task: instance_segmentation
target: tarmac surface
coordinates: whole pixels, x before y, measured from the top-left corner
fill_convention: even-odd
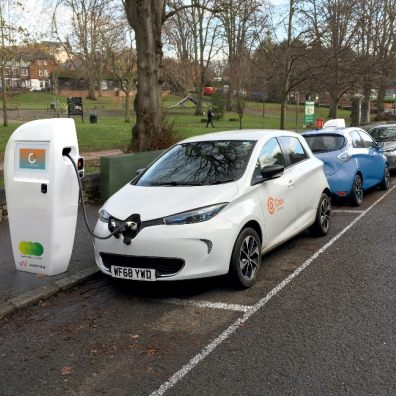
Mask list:
[[[234,290],[225,277],[182,282],[136,282],[115,280],[99,273],[90,277],[87,281],[0,320],[0,395],[95,395],[99,394],[116,395],[203,395],[316,394],[396,395],[396,334],[394,330],[396,313],[396,266],[395,257],[396,235],[396,182],[393,178],[391,189],[387,192],[376,190],[366,194],[362,207],[354,208],[347,205],[334,205],[330,235],[323,238],[312,238],[306,231],[265,256],[257,284],[248,290]],[[79,225],[74,258],[91,260],[90,240]]]
[[[98,270],[94,260],[93,245],[93,239],[86,230],[81,211],[80,210],[76,228],[76,232],[74,246],[70,264],[67,272],[59,275],[50,277],[43,275],[17,271],[15,265],[12,250],[8,221],[0,222],[0,318],[6,314],[10,313],[17,309],[35,302],[42,298],[47,297],[61,290],[71,286],[88,278]],[[92,230],[97,219],[97,214],[99,207],[91,206],[87,206],[87,213]]]

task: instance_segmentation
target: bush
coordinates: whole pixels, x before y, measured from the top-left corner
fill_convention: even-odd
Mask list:
[[[224,116],[226,103],[226,99],[223,93],[221,92],[217,92],[212,95],[211,99],[213,111],[215,116],[215,119],[218,120],[222,119]]]

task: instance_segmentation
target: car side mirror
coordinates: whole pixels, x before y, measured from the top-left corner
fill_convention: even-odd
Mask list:
[[[142,173],[145,169],[146,168],[140,168],[142,169],[138,169],[136,172],[136,175],[138,175]]]
[[[261,169],[261,174],[263,178],[263,181],[272,179],[280,177],[281,175],[284,171],[284,166],[280,165],[268,165],[270,166],[266,166]]]
[[[376,142],[376,148],[378,149],[382,149],[384,146],[384,142]]]

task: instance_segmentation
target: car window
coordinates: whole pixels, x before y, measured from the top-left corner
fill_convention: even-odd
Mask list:
[[[372,128],[368,130],[368,133],[372,136],[375,141],[389,141],[396,140],[396,127],[389,127],[385,126],[385,127]]]
[[[262,179],[261,173],[261,169],[266,166],[275,165],[280,165],[285,166],[285,163],[282,151],[277,140],[275,138],[271,138],[268,142],[265,143],[257,159],[255,170],[253,176],[253,182]]]
[[[359,133],[362,139],[365,148],[374,148],[376,145],[372,138],[369,135],[362,131],[359,131]]]
[[[353,131],[349,133],[349,135],[351,138],[352,142],[352,146],[355,148],[363,148],[365,147],[363,142],[358,132],[357,131]]]
[[[308,158],[308,157],[300,141],[297,137],[284,136],[277,138],[280,144],[286,160],[286,165],[293,165]]]
[[[345,144],[345,140],[344,136],[336,134],[317,134],[313,135],[308,135],[304,136],[309,146],[313,153],[327,152],[336,151],[340,150]]]
[[[254,147],[257,141],[231,140],[212,141],[193,142],[178,144],[172,148],[155,162],[148,170],[144,172],[140,178],[134,180],[133,183],[140,186],[170,186],[207,185],[224,183],[234,181],[240,178],[244,173]]]

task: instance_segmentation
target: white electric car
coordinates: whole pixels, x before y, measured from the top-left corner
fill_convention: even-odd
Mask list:
[[[261,255],[307,228],[315,235],[326,235],[329,229],[331,211],[330,192],[323,170],[323,163],[314,156],[303,137],[293,132],[273,130],[247,130],[215,133],[187,139],[172,147],[128,184],[108,199],[100,211],[100,216],[95,229],[97,236],[106,237],[112,231],[123,230],[106,240],[95,239],[95,256],[97,264],[102,272],[114,277],[148,281],[159,280],[163,281],[187,279],[229,274],[240,286],[249,287],[256,281],[261,264]]]

